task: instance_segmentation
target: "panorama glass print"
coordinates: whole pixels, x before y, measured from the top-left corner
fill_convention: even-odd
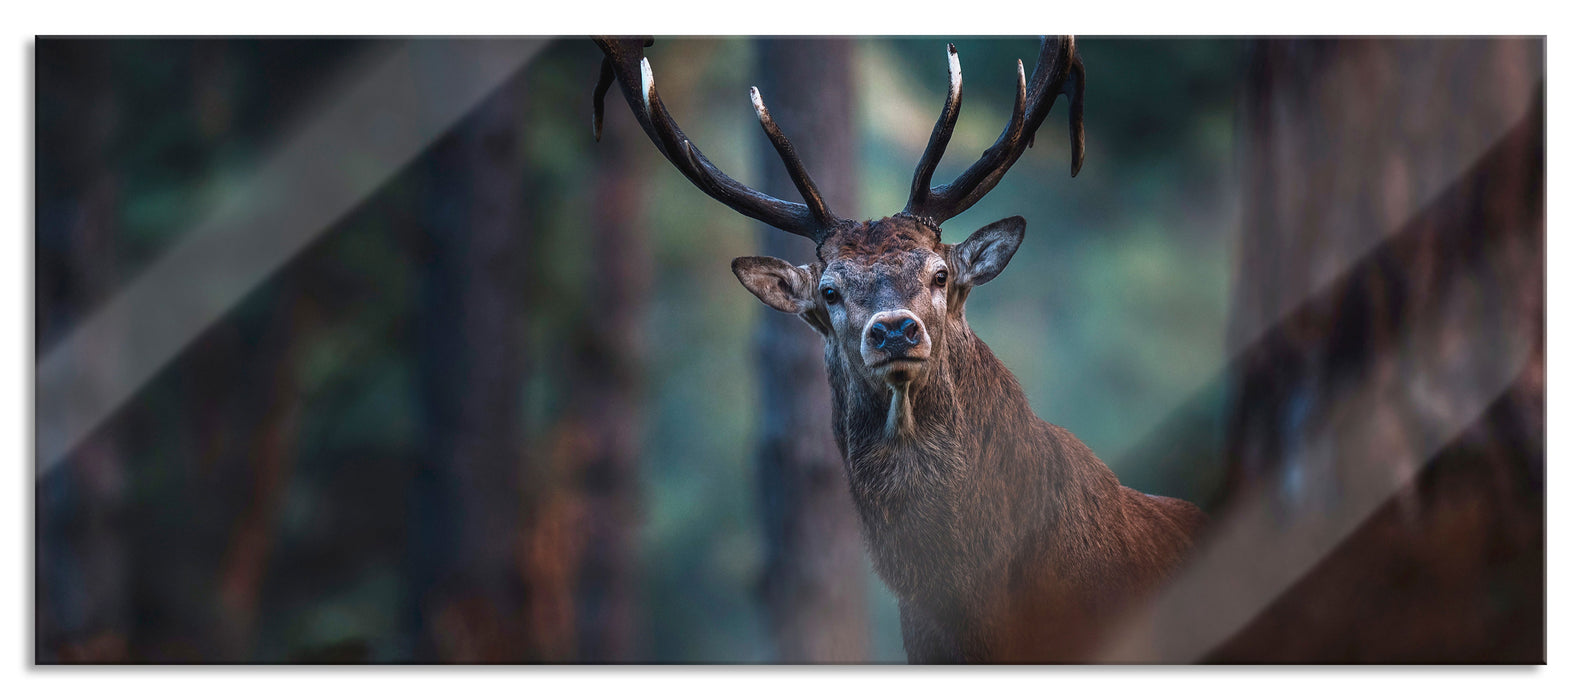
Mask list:
[[[487,39],[37,39],[35,50],[35,432],[33,656],[36,663],[1543,663],[1545,659],[1545,43],[1543,38],[659,37]]]

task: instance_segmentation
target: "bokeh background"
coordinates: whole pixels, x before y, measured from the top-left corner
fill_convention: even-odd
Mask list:
[[[34,594],[36,662],[904,661],[895,603],[863,558],[829,432],[815,334],[761,306],[728,272],[732,257],[766,253],[806,260],[805,243],[761,227],[699,193],[662,159],[613,92],[601,142],[593,141],[590,101],[601,55],[585,37],[554,40],[408,166],[377,177],[377,190],[183,349],[62,461],[38,465]],[[1072,430],[1134,488],[1189,499],[1220,515],[1262,483],[1278,484],[1276,507],[1320,517],[1353,487],[1355,456],[1398,456],[1388,503],[1295,591],[1208,659],[1304,661],[1543,660],[1543,40],[1264,40],[1081,38],[1086,74],[1087,165],[1071,179],[1062,100],[1030,149],[992,193],[944,228],[948,243],[1011,213],[1029,220],[1028,237],[1005,274],[971,298],[969,321],[1019,379],[1039,416]],[[41,39],[35,48],[36,348],[41,359],[163,255],[218,202],[245,192],[248,173],[332,98],[341,77],[398,40]],[[945,93],[945,42],[958,46],[965,76],[964,109],[938,178],[954,177],[1000,134],[1012,99],[1015,60],[1036,57],[1037,39],[934,37],[776,40],[660,37],[648,52],[669,111],[717,165],[744,182],[788,196],[745,94],[756,84],[842,216],[872,219],[898,210]],[[1403,436],[1452,422],[1442,440],[1381,442],[1347,421],[1359,396]],[[1462,282],[1476,301],[1441,303]],[[1488,367],[1495,386],[1460,381]],[[1326,440],[1358,447],[1310,455]]]

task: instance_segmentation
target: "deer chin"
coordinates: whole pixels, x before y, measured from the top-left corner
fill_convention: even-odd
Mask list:
[[[877,378],[894,391],[902,389],[920,377],[927,368],[927,358],[919,357],[896,357],[869,366]]]
[[[914,424],[912,405],[912,396],[918,383],[927,370],[929,365],[927,357],[899,357],[886,359],[869,367],[873,377],[889,392],[885,434],[890,438],[904,437],[912,432]]]

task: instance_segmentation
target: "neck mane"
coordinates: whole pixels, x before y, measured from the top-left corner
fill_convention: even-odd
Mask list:
[[[975,334],[963,326],[945,345],[947,352],[926,381],[909,387],[904,397],[890,388],[876,390],[863,383],[848,381],[838,363],[829,363],[834,400],[834,429],[845,461],[851,490],[863,522],[865,538],[879,574],[903,600],[936,608],[971,608],[974,592],[994,588],[989,578],[1002,576],[1025,543],[1045,536],[1062,514],[1051,494],[1073,490],[1072,469],[1097,459],[1068,433],[1037,418],[1013,375]]]

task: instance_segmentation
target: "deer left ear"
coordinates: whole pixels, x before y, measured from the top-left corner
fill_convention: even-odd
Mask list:
[[[957,283],[969,286],[983,285],[997,276],[1008,263],[1021,244],[1025,231],[1025,218],[1018,216],[1012,216],[985,226],[974,233],[966,240],[954,247],[951,252],[953,266],[957,270]]]
[[[732,269],[742,285],[770,307],[786,313],[800,314],[812,310],[815,306],[813,291],[815,283],[810,265],[794,266],[781,259],[764,256],[749,256],[733,259]]]

